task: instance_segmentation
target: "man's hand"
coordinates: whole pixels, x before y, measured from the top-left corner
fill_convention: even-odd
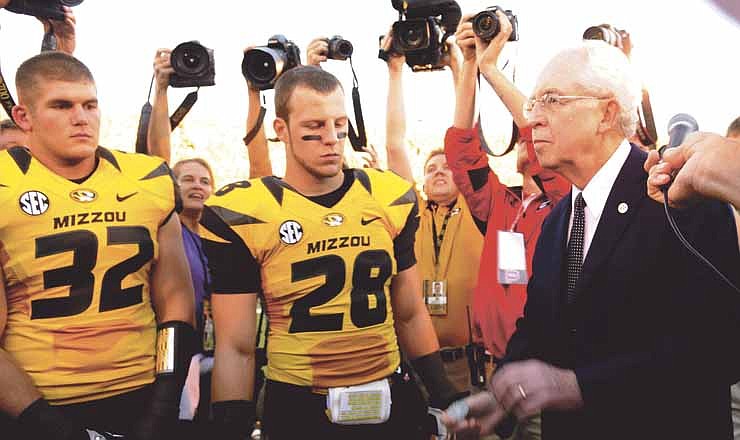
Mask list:
[[[740,155],[740,141],[726,138],[716,134],[699,132],[690,134],[681,146],[666,150],[661,161],[656,151],[651,151],[644,165],[645,170],[650,174],[647,183],[648,196],[659,202],[663,203],[662,185],[670,184],[668,191],[669,205],[675,207],[685,207],[702,197],[713,198],[732,203],[736,208],[740,205],[740,165],[737,160]]]
[[[52,31],[57,41],[57,50],[72,56],[76,46],[76,38],[75,33],[76,19],[71,8],[67,6],[62,6],[64,13],[64,20],[60,21],[43,18],[38,18],[43,24],[45,33]],[[0,3],[0,7],[5,6]]]
[[[370,168],[379,169],[378,155],[373,145],[370,144],[366,147],[362,147],[363,152],[359,153],[360,157],[364,161],[363,168]]]
[[[512,413],[521,421],[537,415],[544,409],[569,410],[580,408],[583,404],[581,392],[575,374],[572,370],[561,369],[537,360],[527,360],[506,365],[492,377],[489,388],[499,402],[501,418],[506,414]]]
[[[171,49],[161,48],[156,51],[153,65],[155,77],[156,89],[157,92],[166,92],[169,85],[170,77],[174,70],[170,64]]]
[[[496,10],[495,12],[499,20],[500,28],[498,33],[489,43],[475,36],[477,58],[479,67],[482,73],[492,70],[497,69],[498,58],[505,45],[509,38],[512,31],[512,25],[508,18],[502,11]]]
[[[473,14],[466,14],[461,20],[456,31],[455,36],[456,43],[462,52],[463,62],[476,61],[476,43],[475,36],[470,19],[473,17]]]
[[[327,60],[328,50],[328,44],[327,39],[323,37],[318,37],[320,38],[316,38],[310,42],[307,48],[307,65],[320,66],[320,63]]]
[[[399,73],[403,71],[403,67],[405,63],[405,55],[396,53],[391,51],[393,36],[392,28],[390,28],[380,43],[381,49],[385,51],[388,55],[388,59],[387,63],[389,72],[394,73]]]
[[[458,414],[453,414],[453,409],[456,403],[449,407],[443,416],[442,419],[449,431],[455,433],[457,439],[476,438],[481,435],[486,435],[492,433],[496,425],[502,418],[499,414],[501,410],[493,394],[489,392],[482,392],[468,397],[461,401],[468,410],[463,419],[461,420],[457,418]]]
[[[443,56],[441,61],[443,65],[449,66],[452,71],[458,73],[462,70],[462,64],[465,59],[460,47],[458,45],[452,38],[448,38],[445,43],[447,47],[447,52]]]

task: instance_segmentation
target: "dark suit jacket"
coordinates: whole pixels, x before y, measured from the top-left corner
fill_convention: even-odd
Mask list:
[[[577,287],[577,299],[570,307],[565,304],[568,230],[572,197],[563,198],[544,223],[535,253],[525,313],[509,343],[503,363],[532,358],[575,371],[584,401],[583,410],[569,412],[546,411],[543,415],[543,439],[562,439],[729,439],[731,431],[729,388],[740,376],[740,294],[734,293],[713,273],[681,245],[668,224],[662,205],[649,199],[646,194],[645,154],[633,147],[611,191],[585,261]],[[684,235],[705,256],[738,285],[740,266],[736,231],[728,204],[706,202],[698,206],[674,214]],[[627,203],[628,211],[622,214],[616,209],[620,203]]]

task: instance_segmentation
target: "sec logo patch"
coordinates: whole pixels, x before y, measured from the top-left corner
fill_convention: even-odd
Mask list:
[[[282,223],[279,229],[280,240],[287,244],[296,244],[301,240],[303,233],[302,227],[299,223],[295,221],[290,220]]]
[[[36,216],[43,214],[48,210],[50,204],[47,196],[42,191],[27,191],[20,196],[19,200],[19,204],[22,211],[29,215]]]

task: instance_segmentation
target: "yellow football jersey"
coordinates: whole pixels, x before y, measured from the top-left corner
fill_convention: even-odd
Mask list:
[[[204,242],[211,266],[215,293],[256,293],[261,291],[264,296],[269,322],[267,378],[298,385],[323,388],[366,383],[389,375],[399,366],[399,355],[390,300],[390,282],[396,273],[413,265],[413,236],[418,220],[416,196],[410,184],[394,174],[375,170],[350,170],[345,172],[345,182],[330,207],[302,195],[278,178],[270,177],[227,185],[210,198],[202,221]],[[398,250],[400,235],[409,237],[404,251]],[[402,260],[398,254],[407,251]]]
[[[149,283],[150,271],[158,256],[157,230],[173,213],[177,199],[169,168],[162,160],[140,155],[114,152],[101,148],[97,150],[98,164],[93,174],[79,184],[53,173],[21,146],[0,153],[0,203],[6,211],[0,218],[0,263],[4,272],[8,312],[7,325],[0,341],[3,347],[31,377],[43,396],[53,404],[65,404],[95,400],[130,391],[153,381],[156,322],[150,300]]]

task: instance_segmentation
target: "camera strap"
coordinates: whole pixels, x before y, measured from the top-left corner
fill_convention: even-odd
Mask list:
[[[143,154],[148,154],[148,129],[151,116],[152,108],[150,101],[155,76],[153,74],[150,84],[148,95],[145,103],[142,107],[137,131],[137,135],[135,147],[135,152]],[[200,87],[194,91],[189,93],[175,111],[170,117],[170,123],[171,131],[175,129],[189,112],[198,99],[198,91]]]
[[[170,122],[171,130],[175,129],[189,112],[197,101],[198,97],[198,93],[200,86],[194,91],[189,93],[175,111],[170,117]]]
[[[256,121],[253,127],[251,128],[243,139],[245,146],[248,146],[254,138],[258,133],[263,124],[266,113],[266,109],[264,103],[264,96],[262,96],[263,102],[260,106],[260,110]]]
[[[643,87],[642,92],[642,98],[641,107],[638,107],[638,122],[636,132],[641,143],[649,148],[654,149],[657,141],[657,135],[649,94],[647,88]]]
[[[359,89],[359,84],[354,67],[353,66],[351,57],[349,57],[349,61],[353,76],[353,82],[352,97],[355,119],[357,127],[357,132],[351,121],[349,123],[349,131],[348,133],[351,145],[356,151],[360,151],[367,146],[367,139],[366,132],[362,110]]]
[[[12,110],[15,105],[15,102],[7,86],[7,84],[1,72],[0,73],[0,103],[6,112],[9,118],[13,120]]]
[[[44,33],[43,40],[42,38],[41,52],[52,51],[57,50],[57,39],[53,32],[53,28],[50,27],[50,30]]]
[[[519,139],[519,129],[515,122],[512,119],[512,128],[511,139],[509,144],[503,153],[495,154],[488,145],[482,129],[481,116],[480,110],[478,114],[477,129],[481,147],[488,155],[495,157],[503,157],[512,151]],[[512,82],[515,82],[516,67],[513,68]],[[480,90],[480,71],[478,71],[477,76],[478,87]],[[508,64],[508,60],[502,69],[503,70]]]

